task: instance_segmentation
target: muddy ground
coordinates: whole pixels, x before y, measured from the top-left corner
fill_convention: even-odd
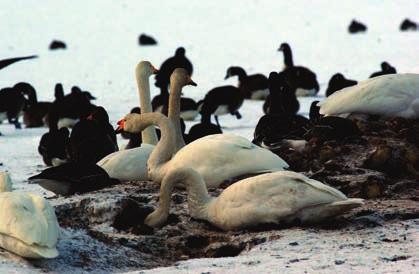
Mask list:
[[[58,259],[30,262],[41,271],[78,271],[108,272],[138,270],[174,265],[178,261],[194,258],[212,258],[236,256],[258,245],[286,237],[282,231],[302,230],[298,224],[288,227],[267,224],[247,230],[227,232],[221,231],[207,222],[191,219],[188,213],[186,192],[178,188],[172,196],[172,208],[167,224],[159,229],[154,229],[142,223],[146,216],[157,206],[159,186],[151,182],[129,182],[105,189],[70,197],[55,197],[50,199],[55,208],[63,233],[58,247],[61,255]],[[366,199],[365,205],[322,225],[301,228],[319,235],[342,231],[346,237],[355,237],[365,230],[372,231],[408,221],[412,229],[417,229],[419,213],[418,176],[419,156],[418,151],[419,133],[419,123],[405,120],[393,120],[389,121],[357,121],[364,135],[353,138],[344,138],[338,141],[313,137],[302,154],[288,149],[282,149],[276,152],[289,162],[293,169],[337,188],[350,197],[360,197]],[[378,242],[388,243],[395,240],[379,236]],[[211,189],[210,194],[216,197],[223,189]],[[300,238],[298,245],[304,250],[305,240]],[[396,261],[407,258],[401,257],[387,259]],[[400,231],[400,239],[405,238],[404,231]],[[223,184],[224,189],[230,184]]]

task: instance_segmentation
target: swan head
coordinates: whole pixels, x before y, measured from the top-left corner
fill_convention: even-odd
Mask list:
[[[128,133],[137,134],[144,130],[146,127],[142,121],[141,116],[140,114],[136,113],[129,113],[122,119],[117,122],[118,128],[117,126],[116,132],[119,133],[125,132]]]
[[[151,76],[152,74],[156,74],[158,73],[158,69],[157,69],[148,61],[141,61],[137,64],[136,69],[136,75],[139,76],[147,78]]]
[[[161,227],[166,221],[168,217],[169,213],[169,212],[164,211],[159,208],[153,212],[149,214],[146,218],[144,222],[145,224],[151,227]]]
[[[170,82],[176,82],[178,83],[182,86],[190,85],[194,86],[198,86],[197,85],[191,78],[187,71],[183,68],[176,68],[173,72],[170,77]]]
[[[5,171],[0,171],[0,193],[3,192],[11,192],[12,190],[12,183],[9,173]]]

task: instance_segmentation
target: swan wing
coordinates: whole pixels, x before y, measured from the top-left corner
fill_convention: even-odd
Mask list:
[[[43,198],[39,196],[31,194],[17,193],[8,192],[0,194],[0,224],[0,233],[13,237],[29,245],[34,245],[52,247],[56,245],[59,233],[59,227],[54,210],[48,202]]]
[[[265,174],[245,179],[233,184],[222,192],[219,197],[211,202],[208,212],[212,222],[224,229],[232,229],[264,223],[276,223],[298,213],[304,209],[319,205],[323,205],[346,200],[348,199],[344,194],[337,190],[297,173],[288,171],[279,171],[273,173]]]
[[[328,115],[348,113],[362,113],[384,115],[390,116],[399,114],[408,108],[413,101],[419,97],[419,74],[391,74],[373,78],[360,82],[354,86],[348,87],[336,92],[318,104],[320,107],[320,113]]]
[[[108,155],[99,161],[97,165],[103,168],[108,174],[111,178],[115,178],[119,180],[125,181],[132,180],[148,180],[147,169],[147,161],[154,147],[154,145],[144,144],[140,147],[133,148],[131,149],[118,151]]]

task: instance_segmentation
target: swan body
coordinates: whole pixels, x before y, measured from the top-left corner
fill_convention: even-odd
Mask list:
[[[147,164],[148,168],[148,175],[155,183],[160,183],[165,175],[172,170],[187,166],[195,169],[203,176],[208,187],[217,187],[226,180],[232,179],[239,176],[281,170],[288,167],[287,163],[279,157],[268,150],[259,147],[242,137],[230,134],[218,134],[206,136],[196,140],[185,146],[174,154],[176,144],[176,140],[171,136],[175,135],[174,125],[168,118],[159,113],[146,113],[141,115],[132,113],[117,123],[123,130],[132,133],[137,133],[151,125],[157,125],[161,130],[162,134],[159,142],[151,154]]]
[[[388,74],[363,81],[354,86],[348,87],[336,92],[318,104],[320,107],[320,114],[329,115],[335,115],[355,113],[379,115],[389,117],[419,118],[419,74]]]
[[[205,136],[192,142],[176,153],[171,161],[170,169],[177,169],[186,166],[190,167],[194,169],[203,176],[208,188],[213,187],[217,187],[226,180],[238,177],[239,176],[249,174],[256,174],[281,170],[288,168],[288,164],[279,157],[268,150],[255,145],[245,138],[236,135],[224,133]]]
[[[349,199],[339,191],[298,173],[287,171],[281,171],[260,175],[242,180],[228,187],[216,198],[209,196],[202,177],[197,172],[190,168],[180,168],[169,173],[163,180],[160,191],[159,207],[145,219],[145,223],[151,226],[160,226],[166,221],[169,211],[171,193],[174,185],[181,182],[186,185],[188,193],[188,205],[191,216],[196,219],[207,220],[217,227],[224,230],[236,230],[268,223],[289,223],[298,220],[302,223],[315,223],[340,214],[363,204],[362,199]]]
[[[117,151],[106,156],[96,163],[97,165],[103,168],[111,178],[117,179],[121,181],[138,180],[148,180],[148,175],[146,165],[148,157],[149,157],[154,146],[157,142],[157,136],[154,127],[147,127],[142,133],[142,138],[143,144],[139,147],[131,149]],[[157,72],[150,62],[146,61],[141,61],[136,68],[136,76],[141,107],[141,111],[145,113],[152,111],[152,108],[150,98],[149,77]]]
[[[54,210],[47,200],[37,195],[25,193],[4,192],[0,192],[0,247],[26,258],[54,258],[58,256],[58,252],[56,246],[59,234],[59,227]],[[0,172],[0,189],[11,191],[11,181],[9,175],[5,172]],[[4,184],[8,185],[8,189],[4,187]]]
[[[108,174],[112,178],[116,178],[121,181],[140,180],[148,180],[147,169],[147,161],[151,153],[155,146],[148,144],[141,144],[141,146],[135,148],[118,151],[110,154],[106,156],[97,163],[97,165],[103,168]]]

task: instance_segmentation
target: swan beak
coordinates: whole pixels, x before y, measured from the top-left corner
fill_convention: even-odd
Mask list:
[[[188,85],[197,86],[197,84],[190,78],[189,77]]]
[[[153,66],[152,67],[152,73],[154,74],[156,74],[160,71]]]
[[[125,121],[123,120],[121,120],[117,122],[118,127],[117,128],[115,131],[116,134],[122,133],[124,130],[124,125]]]

